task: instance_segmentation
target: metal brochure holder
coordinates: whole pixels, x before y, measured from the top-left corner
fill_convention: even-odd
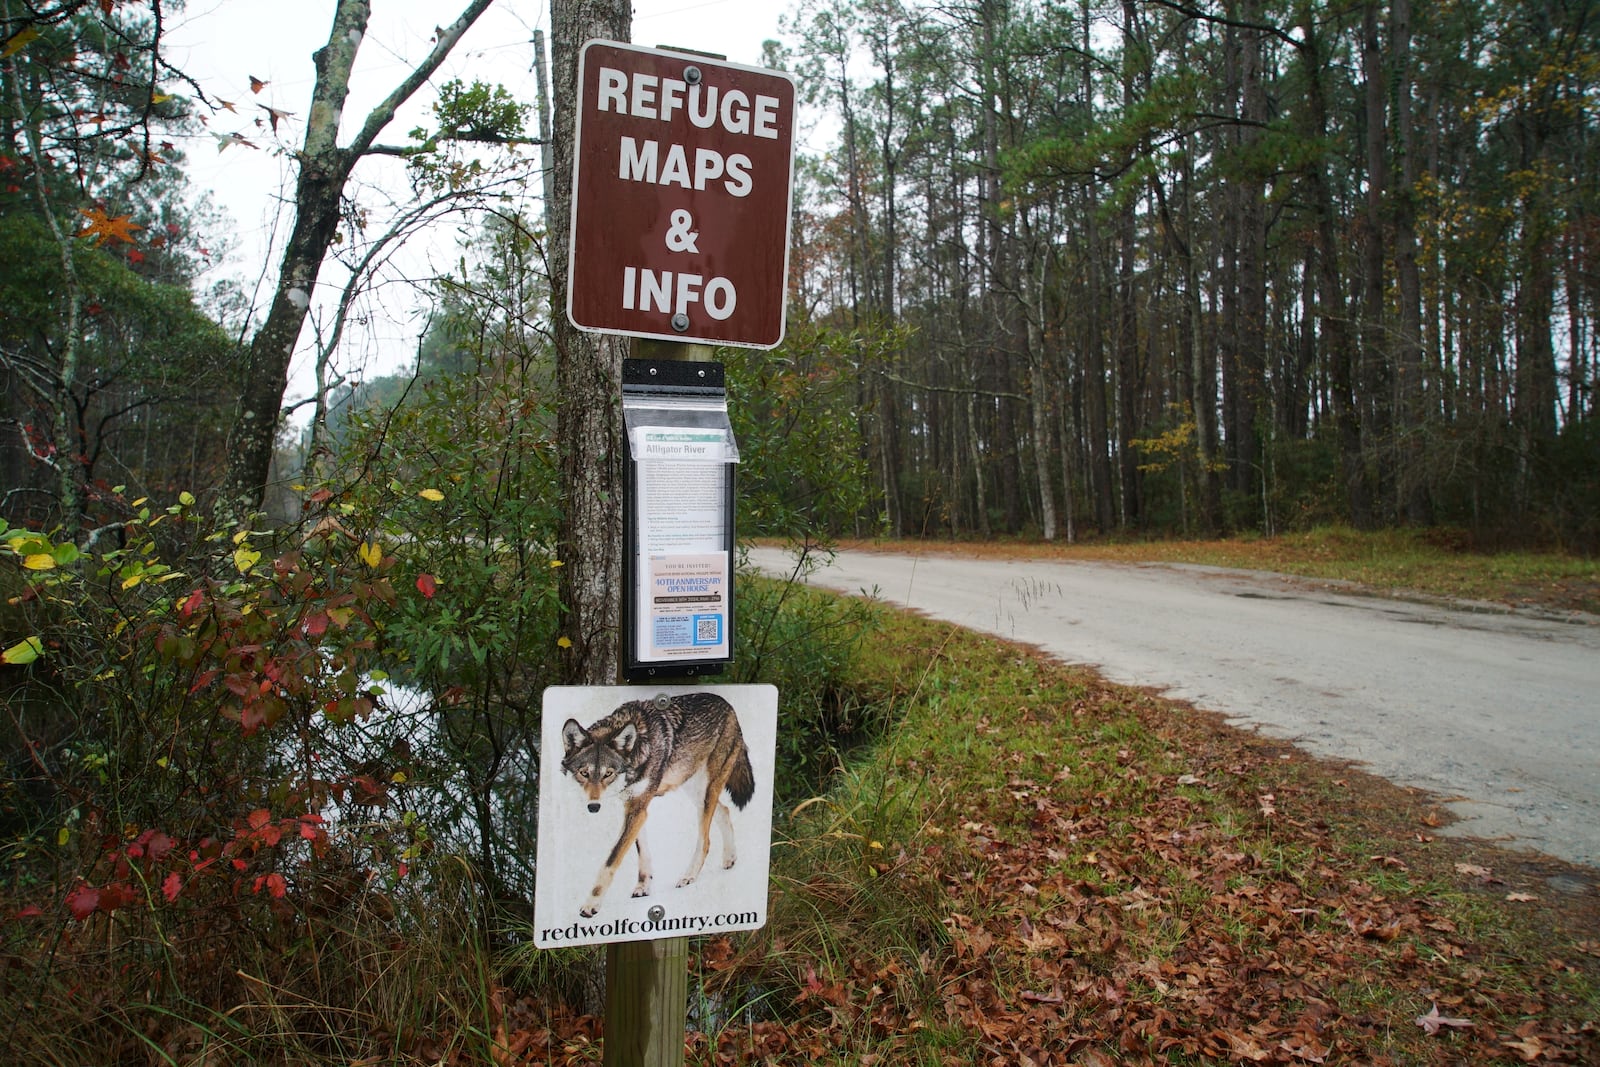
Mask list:
[[[625,358],[623,362],[622,395],[626,449],[623,519],[626,539],[623,564],[624,675],[629,682],[697,677],[719,673],[732,661],[734,609],[736,443],[728,415],[723,365],[719,363]]]

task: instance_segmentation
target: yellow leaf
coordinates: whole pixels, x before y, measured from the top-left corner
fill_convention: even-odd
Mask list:
[[[46,553],[37,553],[26,556],[23,564],[25,568],[32,570],[45,570],[54,569],[57,565],[53,555]]]
[[[549,567],[553,569],[564,566],[564,561],[558,560],[551,560],[549,563]]]
[[[57,839],[57,843],[58,847],[63,847],[67,845],[70,840],[70,828],[63,826],[58,830]]]
[[[430,501],[442,501],[445,495],[439,490],[431,487],[420,490],[417,495]]]
[[[0,653],[0,663],[19,665],[24,665],[32,662],[38,658],[43,652],[42,640],[37,636],[31,636]]]
[[[235,549],[234,558],[234,563],[238,571],[242,574],[247,574],[261,559],[260,553],[243,546]]]
[[[151,98],[151,104],[161,104],[173,99],[173,95],[159,92],[153,92]]]
[[[404,784],[408,779],[405,772],[396,770],[391,777],[391,781],[396,784]]]
[[[187,491],[180,492],[179,503],[184,507],[191,507],[196,503],[196,499],[193,494]]]
[[[30,26],[16,33],[6,44],[0,58],[8,58],[18,52],[40,36],[40,31]]]
[[[143,580],[143,574],[134,574],[124,580],[121,584],[121,589],[126,590],[135,587]]]
[[[560,636],[556,642],[559,647],[564,649],[573,647],[571,639],[565,636]]]
[[[375,568],[382,562],[382,551],[378,544],[363,542],[358,551],[361,560],[370,568]]]

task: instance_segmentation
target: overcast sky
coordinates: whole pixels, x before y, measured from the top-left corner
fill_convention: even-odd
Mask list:
[[[294,178],[286,148],[299,144],[314,78],[311,54],[325,42],[332,16],[332,0],[195,0],[169,23],[168,58],[216,98],[232,102],[234,109],[209,116],[207,130],[186,145],[197,195],[227,214],[232,255],[217,258],[213,275],[237,277],[248,289],[272,281],[275,262],[269,245],[287,224],[282,201]],[[777,36],[779,19],[792,8],[790,0],[635,0],[632,41],[645,45],[675,45],[726,55],[731,62],[758,64],[763,40]],[[376,0],[352,81],[345,122],[359,121],[429,51],[435,26],[455,16],[460,0]],[[497,0],[470,30],[434,79],[436,85],[453,78],[503,84],[515,97],[532,105],[536,98],[530,41],[536,29],[549,33],[548,0]],[[366,364],[368,374],[393,372],[410,357],[421,325],[414,298],[397,288],[369,305],[364,331],[350,338],[347,370]],[[409,252],[405,274],[422,275],[454,258],[454,229]],[[404,144],[406,131],[423,121],[434,94],[424,88],[381,140]],[[306,395],[311,383],[309,360],[301,355],[292,371],[291,399]],[[259,148],[231,147],[218,152],[213,136],[235,133],[248,137]],[[263,105],[291,114],[272,136]],[[371,178],[387,160],[358,167],[357,178]],[[324,270],[323,293],[342,279]],[[252,93],[251,78],[267,83]]]

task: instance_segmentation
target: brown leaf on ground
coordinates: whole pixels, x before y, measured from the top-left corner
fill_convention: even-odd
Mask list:
[[[1413,1021],[1429,1035],[1435,1035],[1443,1028],[1470,1029],[1473,1025],[1469,1019],[1442,1016],[1439,1012],[1436,1002],[1427,1015],[1419,1016]]]

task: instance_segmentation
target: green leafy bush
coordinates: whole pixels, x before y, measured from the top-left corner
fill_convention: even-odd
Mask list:
[[[744,572],[738,579],[738,639],[736,680],[775,684],[780,695],[777,803],[781,807],[817,793],[851,750],[876,740],[888,723],[886,707],[862,700],[849,681],[855,655],[876,628],[877,607],[869,601],[834,596],[807,588],[797,580],[813,560],[803,551],[797,558],[797,574],[784,581]]]

